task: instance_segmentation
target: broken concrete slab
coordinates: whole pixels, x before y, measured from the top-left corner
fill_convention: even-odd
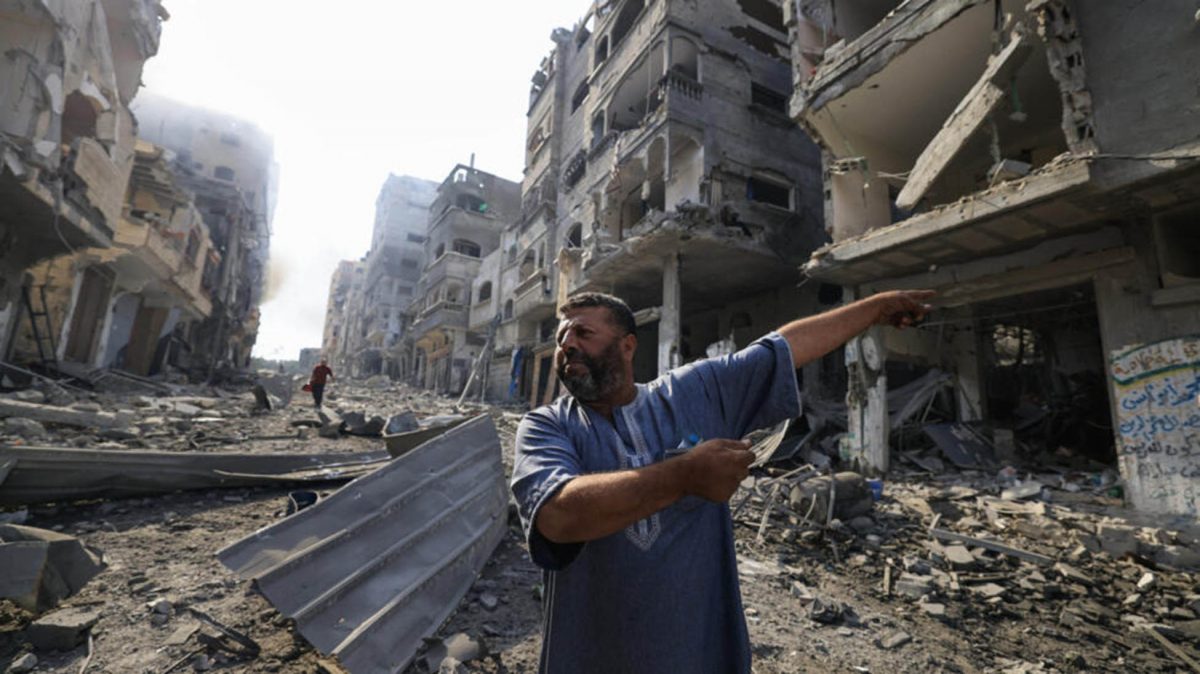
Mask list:
[[[793,487],[789,497],[791,507],[801,513],[807,512],[811,506],[814,520],[825,522],[830,514],[834,518],[846,521],[868,514],[872,509],[874,500],[869,486],[861,474],[850,472],[842,472],[831,477],[824,476],[805,481]],[[830,500],[832,490],[833,506],[830,511]]]
[[[18,417],[12,417],[4,420],[0,429],[3,433],[16,436],[25,439],[33,439],[42,438],[47,436],[47,432],[44,426],[37,421],[30,419]]]
[[[47,610],[66,598],[76,593],[105,567],[100,558],[86,549],[77,538],[56,532],[26,526],[8,524],[0,526],[0,597],[8,598],[25,609],[35,613]]]
[[[23,418],[40,422],[67,425],[91,429],[120,428],[129,426],[134,418],[130,415],[86,411],[51,405],[22,402],[16,400],[0,399],[0,417],[11,418]]]
[[[463,632],[459,632],[444,639],[434,639],[429,641],[429,645],[424,655],[421,659],[426,667],[425,671],[432,672],[438,671],[448,659],[456,663],[465,663],[478,659],[487,655],[487,647],[483,642]]]
[[[909,643],[912,641],[912,636],[901,630],[896,630],[886,635],[879,640],[879,646],[886,650],[893,650]]]
[[[26,632],[29,640],[38,651],[65,651],[73,649],[85,640],[88,632],[99,620],[101,616],[98,608],[90,607],[70,607],[49,613],[30,624]]]

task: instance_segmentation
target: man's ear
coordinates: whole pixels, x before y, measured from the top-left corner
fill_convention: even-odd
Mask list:
[[[636,350],[637,346],[637,336],[631,333],[624,336],[621,341],[622,353],[626,360],[631,361]]]

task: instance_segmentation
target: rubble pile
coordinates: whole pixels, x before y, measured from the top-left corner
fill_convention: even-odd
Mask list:
[[[1200,591],[1193,572],[1200,567],[1200,529],[1189,519],[1167,524],[1162,518],[1140,517],[1120,505],[1100,475],[1093,486],[1071,481],[1059,473],[1019,478],[1011,466],[992,476],[980,471],[944,472],[893,471],[886,485],[886,493],[864,513],[861,490],[839,488],[863,479],[850,473],[818,478],[810,465],[786,472],[778,468],[748,479],[733,501],[740,530],[738,546],[745,559],[775,559],[779,564],[774,585],[805,607],[809,627],[833,626],[874,643],[879,650],[931,654],[936,635],[950,629],[961,643],[973,644],[967,666],[992,671],[1174,671],[1192,667],[1200,655]],[[855,602],[820,592],[815,585],[857,587]],[[948,657],[925,663],[955,670],[964,663]]]

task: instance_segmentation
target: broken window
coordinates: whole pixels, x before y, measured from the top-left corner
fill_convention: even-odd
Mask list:
[[[791,188],[777,179],[773,179],[762,176],[753,176],[747,180],[747,199],[754,202],[767,204],[781,208],[791,209]]]
[[[199,251],[199,247],[200,243],[199,238],[195,230],[193,230],[188,233],[187,243],[185,249],[185,257],[190,263],[195,264],[197,255]]]
[[[409,258],[405,258],[401,260],[401,264],[402,268],[415,269],[419,267],[419,260]]]
[[[758,83],[751,83],[751,96],[752,104],[776,112],[786,115],[788,99],[787,95],[776,91]]]
[[[604,36],[597,43],[595,54],[594,66],[597,66],[607,60],[609,53],[609,40],[608,36]]]
[[[574,248],[578,248],[582,247],[582,223],[575,223],[569,230],[566,241],[568,247]]]
[[[96,134],[96,126],[98,114],[93,102],[76,90],[67,96],[64,105],[61,123],[61,142],[66,145],[70,145],[75,139],[81,137],[94,138]]]
[[[590,89],[589,83],[585,80],[578,86],[573,96],[571,106],[571,112],[574,113],[581,106],[588,96]]]
[[[468,211],[483,213],[488,210],[488,205],[485,200],[478,196],[470,194],[461,194],[457,196],[455,203],[458,207]]]
[[[513,301],[511,300],[507,300],[504,306],[504,319],[508,320],[513,318]]]
[[[537,269],[535,252],[529,249],[526,253],[520,267],[519,272],[520,278],[523,279],[530,277]]]
[[[700,81],[699,62],[699,49],[690,39],[682,37],[674,37],[671,42],[671,72],[684,75],[689,78],[698,82]]]
[[[781,33],[786,33],[782,8],[778,3],[771,0],[737,0],[742,10],[746,15]]]
[[[631,31],[642,11],[645,5],[644,0],[628,0],[621,10],[614,22],[614,26],[611,32],[611,44],[613,48],[620,44],[627,34]]]
[[[456,239],[453,244],[453,251],[460,254],[477,258],[481,257],[481,247],[477,243],[464,239]]]
[[[1161,280],[1164,287],[1200,282],[1200,211],[1192,210],[1162,216],[1155,224],[1155,233],[1158,243]]]
[[[605,113],[602,109],[594,115],[591,126],[592,136],[592,147],[598,146],[603,139],[605,132]]]
[[[218,166],[214,168],[213,173],[214,177],[218,179],[230,181],[234,180],[235,174],[234,170],[232,168],[225,166]]]
[[[407,233],[407,241],[415,243],[425,243],[426,237],[421,235],[412,233]]]
[[[480,287],[478,293],[478,302],[484,302],[490,300],[492,293],[492,283],[489,281],[483,283]]]
[[[434,257],[435,259],[439,258],[443,256],[445,252],[445,243],[441,243],[436,247]]]

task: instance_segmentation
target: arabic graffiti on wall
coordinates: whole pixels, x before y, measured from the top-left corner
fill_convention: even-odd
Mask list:
[[[1130,499],[1137,508],[1155,512],[1197,514],[1200,498],[1200,336],[1189,336],[1130,348],[1113,354],[1110,365],[1116,396],[1118,435],[1121,467],[1128,486]]]

